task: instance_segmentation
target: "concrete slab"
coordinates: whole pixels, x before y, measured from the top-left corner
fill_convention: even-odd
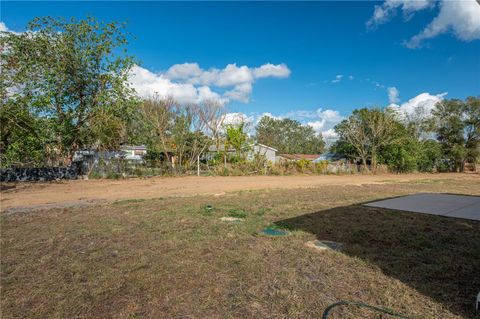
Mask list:
[[[480,196],[473,196],[446,194],[422,193],[417,194],[388,199],[365,204],[365,206],[393,209],[407,211],[430,214],[444,216],[476,220],[480,221]]]

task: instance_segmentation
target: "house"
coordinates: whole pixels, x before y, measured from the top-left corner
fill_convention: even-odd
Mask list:
[[[147,150],[146,146],[142,145],[137,146],[131,145],[125,145],[120,147],[120,157],[122,157],[127,160],[136,161],[143,161],[143,157],[147,154]]]
[[[274,165],[276,161],[276,154],[277,150],[272,147],[258,143],[254,143],[244,147],[244,150],[246,154],[246,160],[250,161],[254,160],[255,156],[265,156],[266,159]],[[212,159],[215,155],[215,153],[220,152],[226,152],[230,156],[234,156],[237,151],[233,148],[227,148],[225,151],[225,145],[221,144],[218,148],[214,145],[212,145],[208,148],[208,152],[203,157],[208,160]]]
[[[121,146],[119,150],[110,150],[106,151],[90,150],[80,150],[75,152],[73,159],[75,161],[97,161],[100,157],[102,160],[121,159],[125,159],[131,161],[135,161],[139,162],[143,161],[143,157],[146,155],[147,151],[146,147],[144,145],[136,146],[129,145]]]
[[[102,162],[106,163],[110,163],[112,160],[123,159],[136,164],[143,164],[144,162],[143,156],[144,157],[148,151],[144,145],[136,146],[128,145],[124,145],[118,150],[101,151],[88,149],[76,151],[73,157],[73,162],[76,162],[79,167],[81,172],[88,172],[94,167],[98,166]]]
[[[312,161],[316,160],[319,156],[320,155],[304,154],[279,154],[281,155],[277,156],[277,160],[278,162],[293,161],[305,160]]]
[[[248,147],[250,148],[247,155],[247,160],[253,160],[256,154],[257,155],[265,156],[266,159],[273,164],[277,163],[276,162],[276,155],[277,149],[258,143],[254,143],[256,144],[252,144]]]

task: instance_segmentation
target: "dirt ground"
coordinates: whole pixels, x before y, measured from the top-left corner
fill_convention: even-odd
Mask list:
[[[316,176],[246,176],[224,177],[159,177],[144,179],[110,180],[81,180],[39,183],[7,183],[2,185],[0,212],[19,212],[42,209],[65,207],[82,207],[96,204],[114,202],[118,200],[133,199],[147,199],[169,197],[204,195],[216,195],[220,196],[227,192],[246,190],[304,188],[331,185],[355,185],[391,183],[430,180],[453,179],[480,179],[479,174],[409,174],[395,175],[391,174],[377,175],[350,175],[338,176],[334,175]]]
[[[444,319],[479,318],[473,306],[480,287],[480,221],[406,212],[363,206],[365,202],[416,193],[452,193],[480,196],[480,177],[469,175],[392,176],[204,178],[187,178],[119,181],[96,181],[56,184],[18,185],[18,192],[5,194],[32,202],[30,193],[49,194],[52,201],[61,199],[62,186],[71,192],[89,186],[89,198],[145,197],[147,189],[155,199],[122,199],[110,204],[40,210],[28,213],[0,214],[0,315],[1,319],[16,318],[287,318],[297,319],[318,318],[329,305],[342,300],[353,301],[391,309],[409,318]],[[369,310],[351,306],[333,308],[330,319],[388,318]],[[330,241],[342,244],[340,251],[319,251],[305,245],[315,240]],[[199,192],[222,192],[236,188],[284,187],[276,190],[232,191],[224,195],[166,196]],[[271,236],[263,232],[267,228],[287,232],[286,236]],[[285,189],[285,187],[314,186],[322,183],[329,186]],[[238,218],[242,221],[230,222],[224,218]],[[347,183],[366,183],[360,186]]]

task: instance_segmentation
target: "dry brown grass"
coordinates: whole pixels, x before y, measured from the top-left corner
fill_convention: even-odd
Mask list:
[[[391,308],[415,318],[449,318],[474,317],[473,300],[480,287],[480,222],[362,207],[357,204],[370,200],[418,192],[447,192],[480,195],[480,180],[465,181],[440,180],[418,183],[394,183],[381,185],[341,186],[287,190],[245,191],[218,196],[203,196],[142,200],[124,200],[113,204],[86,208],[55,209],[23,214],[3,215],[1,219],[1,252],[2,318],[45,318],[50,317],[81,318],[173,318],[318,318],[325,307],[338,300],[354,300]],[[304,246],[305,242],[317,238],[345,242],[345,249],[341,252],[318,252]],[[342,308],[334,311],[332,318],[350,318],[373,317],[373,313],[353,308]],[[291,236],[273,238],[261,235],[260,230],[268,224],[291,228]],[[242,224],[219,221],[221,216],[247,216]],[[205,205],[212,205],[214,210],[208,211]]]

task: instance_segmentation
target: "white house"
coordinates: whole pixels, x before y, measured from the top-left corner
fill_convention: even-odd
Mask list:
[[[273,164],[277,163],[276,162],[276,156],[277,150],[274,148],[258,143],[253,143],[244,148],[247,149],[246,153],[246,158],[248,161],[252,161],[256,155],[265,156],[266,159]],[[225,147],[222,143],[218,149],[215,145],[209,146],[208,153],[204,158],[211,159],[214,155],[212,154],[218,151],[224,152]],[[226,152],[230,155],[235,155],[235,148],[229,148]]]
[[[276,157],[277,149],[258,143],[256,143],[250,145],[250,149],[247,155],[247,160],[253,160],[254,156],[257,155],[265,156],[266,159],[273,164],[277,163],[276,162]]]

